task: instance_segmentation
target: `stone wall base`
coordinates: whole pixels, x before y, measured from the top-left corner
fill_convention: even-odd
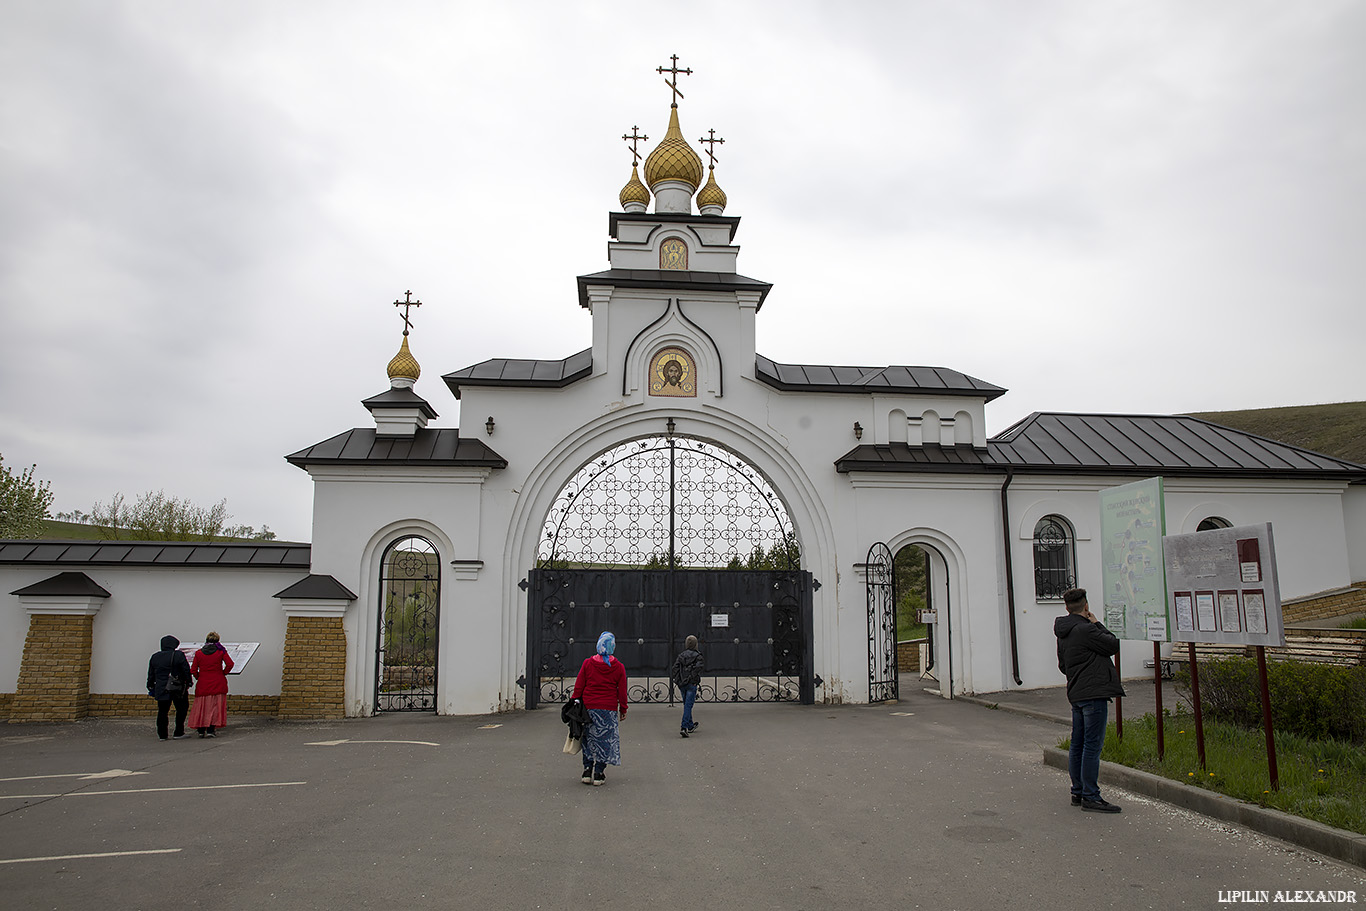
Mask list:
[[[87,715],[94,616],[81,614],[35,614],[30,616],[17,687],[9,708],[9,720],[13,722],[77,720]]]
[[[341,616],[289,616],[287,623],[281,691],[277,716],[283,720],[339,719],[344,717],[344,686],[346,667],[346,637]]]

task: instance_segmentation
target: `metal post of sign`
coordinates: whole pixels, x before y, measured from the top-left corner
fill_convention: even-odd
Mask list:
[[[1261,696],[1271,790],[1279,790],[1277,762],[1269,694],[1269,688],[1265,656],[1265,647],[1257,644],[1256,648],[1261,689]]]
[[[1203,771],[1206,767],[1205,746],[1203,731],[1203,717],[1200,696],[1198,673],[1196,658],[1195,643],[1191,641],[1188,645],[1188,650],[1191,678],[1192,698],[1194,710],[1195,728],[1199,769]]]
[[[1153,641],[1154,659],[1154,679],[1156,703],[1156,719],[1157,753],[1159,761],[1164,758],[1164,735],[1162,698],[1163,694],[1162,673],[1162,665],[1159,642]]]

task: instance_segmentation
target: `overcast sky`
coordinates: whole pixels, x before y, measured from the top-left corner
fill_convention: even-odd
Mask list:
[[[598,3],[94,2],[4,0],[0,7],[0,451],[11,469],[36,463],[61,512],[158,489],[208,505],[225,496],[235,521],[310,540],[312,482],[282,456],[349,428],[374,425],[359,400],[384,390],[403,327],[391,302],[409,288],[423,301],[410,342],[440,427],[460,424],[459,405],[438,377],[490,357],[561,358],[590,345],[590,315],[577,304],[575,276],[606,268],[607,218],[631,169],[622,134],[636,124],[657,143],[666,131],[670,93],[655,68],[680,55],[683,131],[691,141],[713,128],[726,140],[715,175],[741,222],[739,272],[775,284],[758,321],[759,352],[788,363],[945,365],[1012,390],[987,408],[990,435],[1036,410],[1171,413],[1363,400],[1366,326],[1366,2],[1200,2]]]

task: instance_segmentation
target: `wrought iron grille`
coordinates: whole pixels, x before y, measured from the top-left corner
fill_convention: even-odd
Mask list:
[[[1050,515],[1043,518],[1036,525],[1033,541],[1036,598],[1042,600],[1060,600],[1066,591],[1076,586],[1073,536],[1070,528],[1062,518]]]
[[[899,699],[899,685],[896,647],[896,580],[893,554],[885,543],[878,542],[871,546],[865,563],[866,575],[869,694],[870,703]]]
[[[406,537],[390,546],[382,562],[380,585],[381,617],[376,661],[375,712],[435,712],[440,591],[440,560],[432,544],[421,537]]]
[[[735,454],[705,441],[678,437],[652,437],[620,445],[602,454],[574,476],[561,492],[547,516],[538,550],[538,566],[549,568],[626,567],[663,568],[798,569],[801,559],[791,520],[780,498],[757,470]]]

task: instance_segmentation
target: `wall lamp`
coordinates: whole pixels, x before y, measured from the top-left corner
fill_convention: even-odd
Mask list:
[[[666,428],[666,436],[671,439],[674,435],[676,428],[675,420],[671,417],[667,419]]]
[[[485,426],[486,434],[491,436],[493,434],[495,427],[495,422],[493,417],[489,416],[484,426]]]
[[[863,428],[860,422],[855,421],[853,425],[853,432],[856,440],[861,440],[863,433]]]

